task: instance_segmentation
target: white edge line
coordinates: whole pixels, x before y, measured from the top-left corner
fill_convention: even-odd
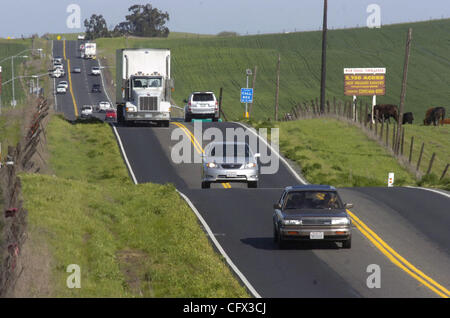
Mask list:
[[[123,146],[121,139],[117,131],[116,126],[111,123],[110,123],[116,136],[117,141],[118,139],[119,146],[120,148],[126,164],[131,176],[134,183],[135,184],[137,185],[138,183],[134,173],[132,169]]]
[[[301,177],[289,164],[278,152],[273,149],[271,145],[263,138],[256,133],[254,128],[253,127],[249,127],[239,122],[231,122],[237,124],[238,124],[251,132],[261,140],[270,148],[272,152],[276,154],[279,158],[297,179],[299,181],[304,185],[309,184],[306,180]]]
[[[238,276],[255,298],[262,298],[259,294],[250,283],[229,257],[215,237],[208,225],[199,212],[193,204],[186,195],[185,195],[177,189],[177,191],[183,199],[187,202],[190,207],[194,212],[204,228],[216,247],[225,259],[228,264],[232,269]]]
[[[406,186],[407,188],[411,188],[416,189],[424,190],[436,193],[447,197],[448,198],[450,198],[450,194],[434,189],[419,187],[410,186]]]
[[[103,88],[104,91],[107,98],[111,105],[112,107],[112,103],[107,91],[107,89],[105,85],[103,75],[102,68],[100,60],[100,58],[97,59],[97,60],[100,70],[100,74],[102,82]]]
[[[215,237],[210,228],[199,212],[187,196],[181,192],[177,188],[176,190],[194,212],[204,228],[217,249],[225,259],[228,264],[240,279],[255,298],[262,298],[259,294],[250,283],[247,279],[232,261],[226,253],[220,244]],[[118,141],[122,153],[129,171],[132,177],[133,181],[136,185],[138,184],[137,180],[129,162],[126,154],[120,137],[115,126],[111,124],[112,127]]]

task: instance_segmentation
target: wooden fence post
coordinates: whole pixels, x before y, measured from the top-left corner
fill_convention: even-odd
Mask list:
[[[410,164],[412,160],[412,156],[414,141],[414,136],[411,137],[410,150],[409,158],[409,162]]]
[[[433,153],[430,161],[428,169],[426,174],[429,175],[431,171],[432,167],[436,154],[437,153]]]
[[[450,165],[450,164],[447,164],[444,170],[442,175],[441,176],[440,180],[444,179],[445,176]]]
[[[389,122],[386,122],[386,147],[390,146],[389,145]]]
[[[381,126],[380,132],[380,136],[379,138],[382,142],[383,138],[384,124],[384,121],[383,119]]]
[[[405,130],[403,126],[401,133],[402,134],[401,139],[401,154],[403,157],[404,149],[404,140]]]
[[[395,148],[396,134],[396,126],[394,122],[393,129],[393,137],[391,146],[394,151],[396,150],[393,148]]]
[[[333,100],[333,112],[335,116],[336,114],[336,98],[334,95]]]
[[[379,137],[378,136],[378,120],[375,120],[375,136]]]
[[[423,141],[421,148],[420,155],[419,153],[419,158],[417,164],[416,171],[419,171],[419,169],[423,153],[424,149],[424,143]]]
[[[363,121],[364,119],[364,126],[367,126],[368,122],[367,121],[368,110],[367,112],[368,106],[367,102],[365,105],[364,116]]]

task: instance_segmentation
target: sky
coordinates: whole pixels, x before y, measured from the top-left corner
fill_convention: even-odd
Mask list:
[[[171,31],[207,34],[216,34],[223,31],[233,31],[242,35],[249,34],[272,33],[317,30],[321,28],[323,12],[323,0],[150,0],[144,1],[134,0],[3,0],[0,9],[0,37],[12,37],[29,36],[36,33],[40,35],[47,33],[71,33],[84,31],[83,21],[93,14],[102,14],[111,28],[125,20],[129,7],[135,4],[151,3],[153,7],[169,13],[170,19],[167,25]],[[380,7],[381,24],[421,21],[432,19],[450,18],[450,0],[328,0],[328,28],[365,27],[370,14],[367,9],[370,4],[376,4]],[[67,10],[72,3],[80,7],[81,28],[67,26],[67,21],[72,12]]]

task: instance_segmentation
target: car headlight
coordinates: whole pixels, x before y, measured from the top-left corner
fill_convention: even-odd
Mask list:
[[[256,164],[254,163],[247,163],[245,166],[245,168],[252,168],[256,167]]]
[[[216,164],[212,162],[211,163],[207,163],[206,166],[209,168],[217,168],[217,164]]]
[[[347,218],[340,218],[336,219],[332,219],[331,224],[334,225],[345,225],[350,224],[350,220]]]
[[[302,225],[302,220],[283,220],[282,223],[284,225]]]

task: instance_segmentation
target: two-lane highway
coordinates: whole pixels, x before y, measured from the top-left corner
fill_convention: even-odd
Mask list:
[[[81,110],[84,105],[98,106],[99,102],[104,101],[109,101],[103,88],[101,76],[91,75],[92,67],[99,66],[97,60],[87,60],[81,58],[79,48],[81,41],[54,41],[53,52],[53,57],[62,57],[66,74],[64,78],[55,78],[56,85],[61,81],[69,81],[69,88],[66,94],[57,94],[57,111],[63,112],[68,120],[74,120],[81,115]],[[101,93],[92,93],[92,85],[99,84],[101,88]],[[95,117],[104,119],[104,113],[95,113]],[[81,68],[81,73],[73,73],[73,69],[77,67]]]
[[[351,213],[354,224],[352,249],[340,249],[337,243],[293,244],[284,250],[278,250],[272,239],[272,207],[285,186],[302,183],[282,160],[276,174],[262,175],[258,189],[248,189],[242,185],[230,184],[231,188],[218,183],[211,189],[200,189],[200,163],[173,163],[172,150],[179,140],[172,140],[172,136],[185,135],[192,143],[192,157],[198,155],[208,142],[195,134],[194,124],[174,120],[168,128],[144,127],[113,127],[127,162],[127,166],[135,182],[173,183],[177,189],[186,195],[197,209],[228,256],[261,297],[448,297],[450,284],[449,229],[449,197],[420,189],[400,188],[352,188],[338,189],[344,200],[356,204]],[[79,78],[72,77],[72,86],[76,105],[93,104],[107,97],[102,94],[94,95],[89,93],[89,87],[97,78],[77,74]],[[77,59],[77,42],[66,42],[66,54],[71,63],[81,63],[84,72],[97,62]],[[201,134],[207,129],[213,127],[219,130],[225,135],[228,129],[243,128],[239,123],[204,123],[201,128]],[[74,104],[71,97],[66,96],[58,98],[58,106],[70,119],[74,114]],[[368,284],[373,278],[372,268],[379,268],[380,288]],[[55,55],[62,55],[61,43],[55,43]]]

